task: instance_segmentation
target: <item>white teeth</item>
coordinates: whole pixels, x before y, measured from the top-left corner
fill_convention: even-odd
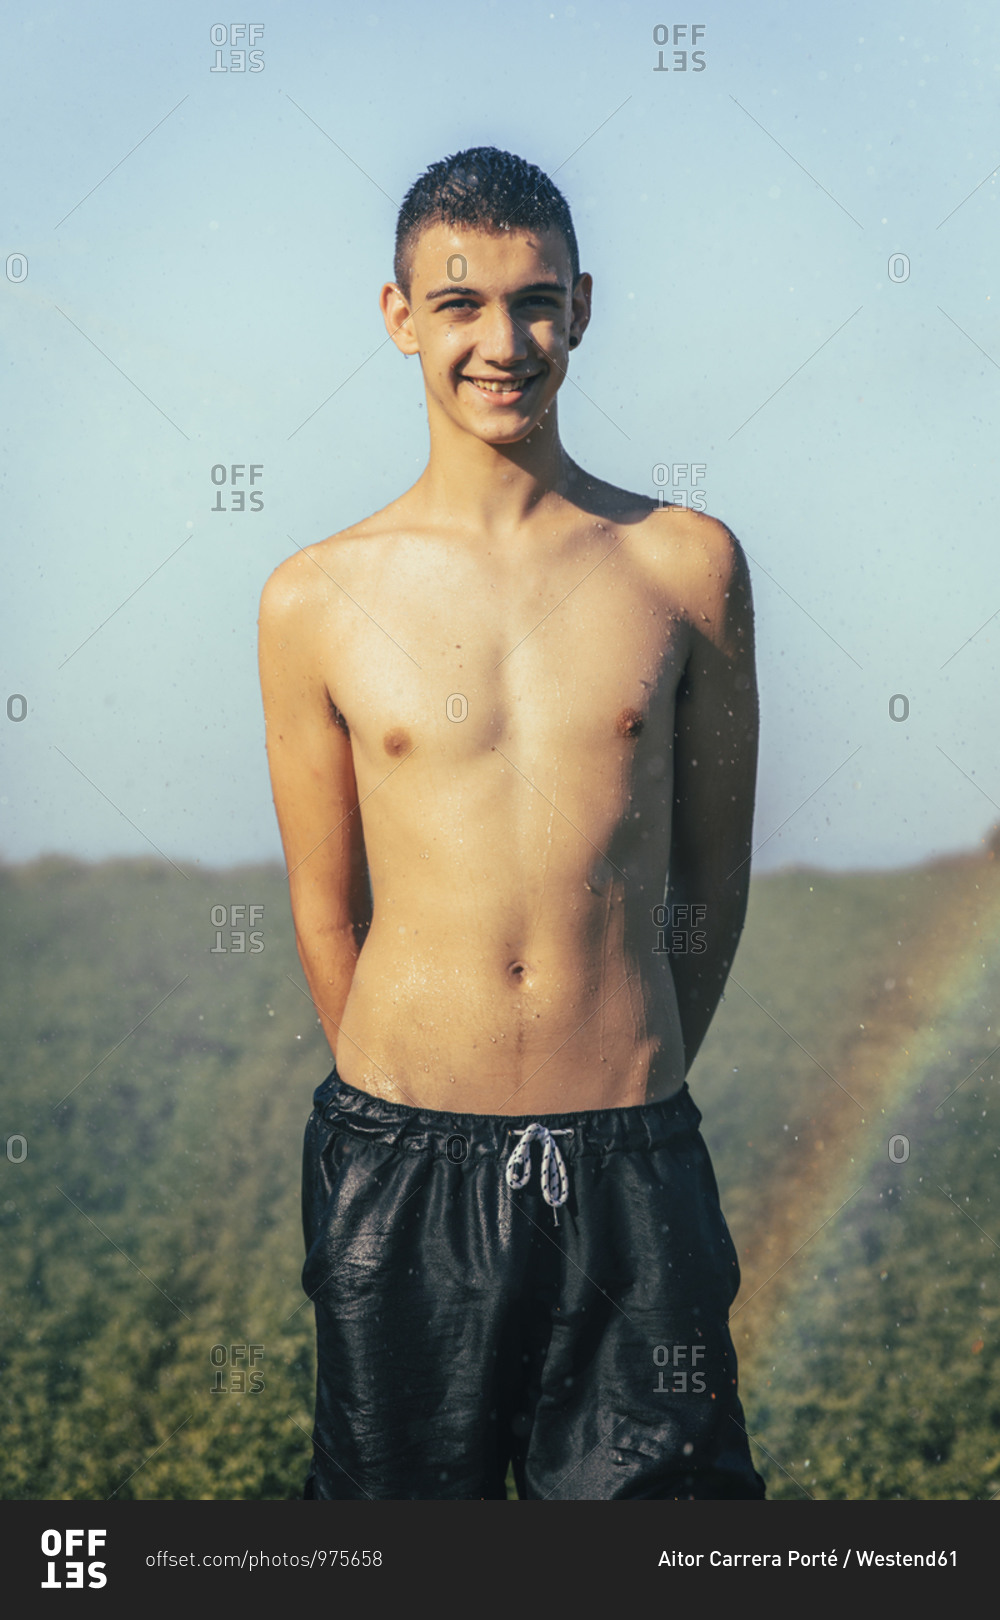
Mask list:
[[[520,390],[531,379],[527,378],[512,382],[485,382],[469,378],[465,380],[472,382],[474,386],[485,391],[504,393]]]

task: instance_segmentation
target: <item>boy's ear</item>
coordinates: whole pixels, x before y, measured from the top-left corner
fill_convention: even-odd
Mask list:
[[[400,288],[394,283],[385,283],[380,294],[380,305],[387,331],[398,349],[407,357],[419,353],[419,346],[412,324],[410,304]]]
[[[572,330],[568,339],[568,347],[573,348],[578,346],[590,321],[592,290],[593,286],[592,277],[588,272],[582,272],[574,287],[572,297]]]

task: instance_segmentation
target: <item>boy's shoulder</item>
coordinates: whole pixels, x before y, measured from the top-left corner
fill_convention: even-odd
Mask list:
[[[391,539],[399,530],[398,500],[317,542],[299,547],[275,568],[264,585],[261,600],[261,611],[274,616],[299,615],[313,605],[327,602],[340,584],[336,574],[355,560],[358,554],[380,540]]]
[[[675,583],[682,576],[705,587],[712,580],[723,580],[723,589],[746,578],[746,558],[738,539],[724,522],[708,513],[682,505],[666,503],[595,479],[587,481],[587,498],[582,504],[629,536],[636,554],[657,573],[665,571]]]
[[[696,578],[721,578],[728,584],[742,577],[746,571],[746,558],[742,546],[730,528],[720,519],[708,513],[678,505],[665,505],[654,508],[642,531],[652,553],[681,564]]]
[[[680,505],[662,504],[657,500],[593,480],[589,484],[586,505],[614,526],[620,536],[628,538],[632,557],[642,568],[651,588],[666,599],[671,610],[724,651],[731,648],[752,628],[753,616],[749,569],[743,548],[727,524],[710,514]]]

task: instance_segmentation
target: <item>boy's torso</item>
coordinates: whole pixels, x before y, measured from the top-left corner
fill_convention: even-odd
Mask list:
[[[653,913],[662,902],[670,849],[675,699],[694,638],[712,556],[714,521],[597,485],[588,511],[565,505],[560,519],[506,547],[419,521],[406,498],[311,550],[317,596],[310,617],[323,680],[350,736],[373,895],[373,920],[354,973],[336,1053],[338,1071],[349,1085],[433,1109],[518,1115],[632,1105],[669,1096],[684,1083],[685,1062],[673,980]]]

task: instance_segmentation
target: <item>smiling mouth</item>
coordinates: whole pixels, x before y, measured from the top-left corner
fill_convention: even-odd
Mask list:
[[[498,380],[477,378],[466,376],[461,379],[468,383],[481,393],[500,397],[523,393],[541,374],[537,373],[522,378]]]

